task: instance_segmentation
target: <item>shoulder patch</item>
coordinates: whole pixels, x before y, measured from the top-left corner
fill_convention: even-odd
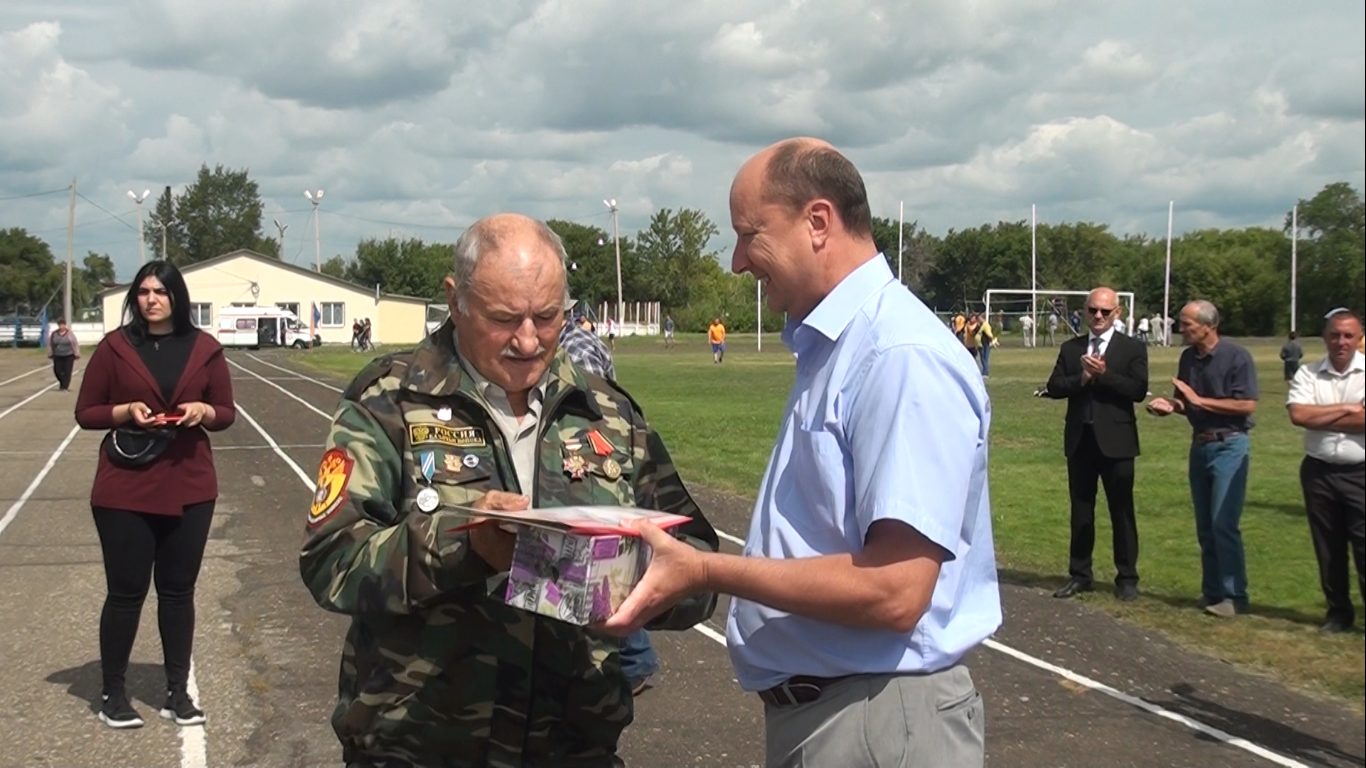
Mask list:
[[[316,489],[308,518],[308,525],[313,526],[320,525],[336,511],[346,499],[346,490],[355,462],[345,450],[338,448],[332,448],[324,453],[320,462],[316,484]]]

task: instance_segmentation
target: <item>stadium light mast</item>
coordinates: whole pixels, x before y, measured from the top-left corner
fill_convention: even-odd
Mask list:
[[[315,271],[321,273],[320,225],[319,207],[324,195],[324,189],[318,189],[314,192],[306,189],[303,194],[312,204],[315,228]]]
[[[622,280],[618,217],[618,208],[616,198],[602,200],[604,204],[610,211],[612,215],[613,235],[615,255],[617,297],[617,315],[616,330],[619,335],[624,335],[624,310]]]
[[[144,189],[140,196],[131,190],[127,190],[127,196],[135,202],[137,208],[139,264],[146,264],[145,253],[145,245],[143,215],[143,204],[149,195],[151,190]]]
[[[277,228],[278,236],[278,248],[281,261],[285,260],[284,237],[289,225],[280,223],[277,219],[272,219],[273,224]]]

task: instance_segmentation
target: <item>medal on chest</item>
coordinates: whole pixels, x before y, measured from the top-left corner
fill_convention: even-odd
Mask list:
[[[434,451],[423,451],[419,456],[419,466],[426,485],[417,492],[415,499],[418,509],[426,514],[434,511],[440,506],[440,496],[436,489],[431,485],[436,469],[436,457]]]

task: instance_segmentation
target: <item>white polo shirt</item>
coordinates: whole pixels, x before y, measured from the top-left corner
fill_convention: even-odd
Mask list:
[[[1292,381],[1287,400],[1287,405],[1327,405],[1347,403],[1363,403],[1366,399],[1366,363],[1361,352],[1356,351],[1346,371],[1338,373],[1326,356],[1315,364],[1300,367]],[[1366,460],[1366,438],[1363,434],[1309,429],[1305,431],[1305,450],[1309,456],[1328,463],[1342,465],[1359,464]]]

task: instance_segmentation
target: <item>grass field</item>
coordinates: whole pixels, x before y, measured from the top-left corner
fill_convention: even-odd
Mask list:
[[[1193,609],[1199,593],[1199,559],[1186,477],[1189,426],[1179,417],[1160,420],[1139,412],[1142,455],[1137,461],[1136,501],[1141,550],[1139,565],[1143,598],[1133,603],[1119,603],[1104,589],[1080,597],[1090,605],[1246,668],[1343,699],[1361,710],[1366,692],[1366,649],[1360,629],[1348,635],[1324,636],[1315,631],[1325,612],[1298,483],[1303,439],[1286,417],[1277,341],[1247,341],[1257,361],[1262,396],[1253,433],[1248,500],[1242,521],[1253,613],[1230,622],[1214,619]],[[726,363],[714,366],[703,336],[682,337],[676,349],[667,352],[658,339],[626,339],[617,345],[616,364],[620,381],[640,403],[669,446],[685,480],[752,496],[764,469],[793,372],[793,359],[776,337],[765,336],[759,353],[753,336],[731,336]],[[998,560],[1004,580],[1051,590],[1065,579],[1069,533],[1065,462],[1060,447],[1065,402],[1034,398],[1031,392],[1049,376],[1056,348],[1024,349],[1008,337],[993,354],[989,389],[993,404],[990,476]],[[363,357],[341,349],[322,349],[300,357],[323,369],[347,376],[363,364]],[[1097,516],[1096,580],[1102,585],[1113,578],[1108,519],[1101,501]],[[1165,394],[1176,366],[1178,349],[1153,349],[1150,362],[1152,391]],[[1312,359],[1322,353],[1312,338],[1306,346]]]

